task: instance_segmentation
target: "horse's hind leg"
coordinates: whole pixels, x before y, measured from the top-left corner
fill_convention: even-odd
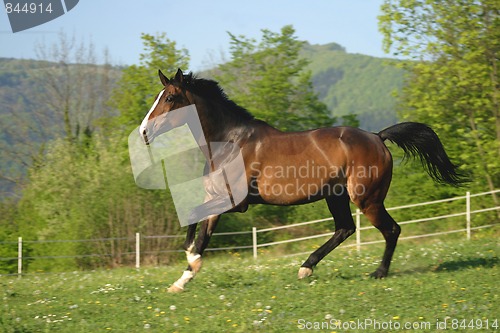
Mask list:
[[[382,203],[376,205],[371,205],[362,210],[364,214],[377,229],[381,232],[385,239],[386,245],[381,263],[377,270],[371,274],[372,277],[377,278],[382,278],[387,276],[393,255],[396,247],[397,241],[401,231],[400,227],[389,214]]]
[[[311,275],[314,267],[320,261],[329,253],[355,232],[356,227],[353,220],[349,205],[350,200],[346,189],[344,188],[341,195],[333,195],[326,198],[329,210],[334,218],[335,224],[335,232],[331,238],[323,245],[310,255],[306,261],[304,262],[299,270],[298,277],[301,279]]]

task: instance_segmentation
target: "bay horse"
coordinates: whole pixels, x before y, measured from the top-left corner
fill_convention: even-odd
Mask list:
[[[229,99],[216,81],[194,77],[192,73],[184,74],[180,68],[170,80],[159,70],[159,78],[164,87],[157,96],[153,106],[140,127],[140,133],[146,144],[150,144],[160,132],[154,118],[174,110],[194,104],[207,142],[230,142],[238,145],[243,158],[248,192],[244,200],[228,212],[245,212],[250,204],[291,205],[304,204],[324,199],[334,219],[335,231],[330,239],[310,255],[303,263],[298,272],[299,280],[312,275],[314,267],[329,253],[355,232],[356,227],[351,214],[350,201],[358,207],[366,217],[382,234],[385,240],[385,248],[380,266],[370,275],[375,278],[386,278],[401,229],[384,207],[384,202],[392,177],[393,159],[384,141],[388,140],[398,145],[404,152],[406,157],[419,157],[425,169],[436,182],[459,186],[462,180],[456,166],[450,161],[437,134],[427,125],[414,122],[399,123],[374,134],[351,126],[321,128],[298,132],[283,132],[256,118],[252,114]],[[197,224],[188,225],[184,247],[189,265],[180,278],[169,287],[168,292],[180,292],[201,268],[201,257],[217,225],[220,215],[211,215],[200,223],[198,235],[195,240]]]

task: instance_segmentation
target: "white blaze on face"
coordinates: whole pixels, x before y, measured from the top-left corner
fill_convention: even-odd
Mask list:
[[[151,114],[155,109],[159,102],[159,101],[163,94],[165,90],[162,90],[159,94],[151,108],[141,123],[140,127],[139,128],[139,133],[141,137],[142,137],[147,128],[148,120]]]

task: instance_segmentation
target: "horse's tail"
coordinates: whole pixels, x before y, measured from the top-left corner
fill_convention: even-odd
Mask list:
[[[405,122],[394,125],[379,132],[378,135],[383,141],[388,140],[398,145],[405,153],[404,158],[417,157],[420,159],[424,168],[431,177],[436,182],[449,184],[457,187],[465,181],[464,177],[457,171],[457,166],[452,163],[447,155],[441,142],[436,133],[428,126],[422,123],[410,122]]]

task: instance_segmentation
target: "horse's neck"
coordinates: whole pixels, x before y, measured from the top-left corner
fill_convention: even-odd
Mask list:
[[[207,111],[203,112],[204,119],[200,119],[202,124],[205,137],[207,141],[216,142],[223,142],[234,141],[238,135],[242,132],[242,127],[245,127],[243,123],[238,119],[237,115],[232,114],[232,110],[228,109],[221,105],[203,105]]]
[[[200,119],[203,129],[203,134],[207,143],[213,142],[226,143],[232,143],[237,144],[242,148],[249,140],[256,139],[258,142],[260,136],[272,133],[276,135],[283,134],[282,132],[263,121],[253,118],[246,117],[238,114],[238,110],[234,110],[226,105],[208,103],[202,99],[197,101],[197,107],[200,112]],[[208,159],[212,156],[205,155]]]

